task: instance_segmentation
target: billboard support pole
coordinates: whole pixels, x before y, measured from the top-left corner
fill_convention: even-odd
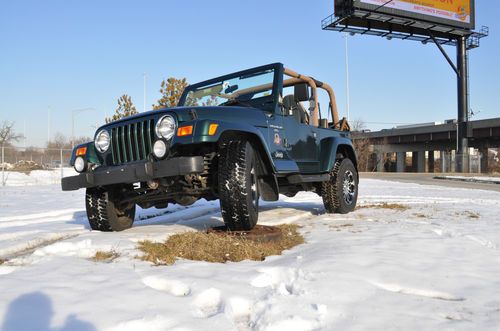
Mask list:
[[[456,153],[458,154],[456,167],[458,172],[468,172],[468,129],[468,83],[468,62],[467,58],[468,54],[467,45],[467,36],[462,36],[457,39],[457,51],[458,79],[457,89],[458,99],[457,130],[457,148]]]

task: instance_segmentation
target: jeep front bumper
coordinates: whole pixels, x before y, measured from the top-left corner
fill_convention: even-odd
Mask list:
[[[69,191],[78,189],[116,184],[126,184],[146,181],[157,178],[191,174],[203,172],[204,168],[203,156],[194,156],[192,157],[178,157],[154,162],[148,161],[143,161],[125,164],[123,165],[106,167],[102,166],[97,168],[92,172],[82,173],[76,176],[64,177],[61,183],[63,191]]]

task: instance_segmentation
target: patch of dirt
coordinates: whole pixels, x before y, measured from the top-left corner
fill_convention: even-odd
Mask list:
[[[337,231],[341,231],[346,228],[351,227],[354,225],[352,224],[348,223],[346,224],[330,225],[329,224],[329,228]]]
[[[428,218],[428,216],[422,213],[415,213],[414,216],[418,218]]]
[[[362,205],[356,208],[362,209],[363,208],[368,208],[387,209],[396,210],[400,211],[404,211],[410,209],[410,207],[401,204],[393,203],[384,203],[380,204],[374,204]]]
[[[247,260],[263,261],[267,256],[276,255],[280,255],[284,251],[300,244],[304,243],[304,238],[298,231],[298,225],[288,224],[275,227],[279,229],[281,234],[279,240],[266,241],[250,239],[242,235],[235,235],[234,233],[226,232],[209,231],[205,232],[188,232],[172,235],[164,243],[157,243],[145,240],[139,243],[138,249],[145,254],[139,258],[143,260],[151,262],[157,265],[173,265],[178,258],[219,263],[224,263],[228,261],[236,262]],[[266,234],[266,229],[259,229]]]
[[[21,160],[12,165],[11,171],[22,172],[28,174],[32,171],[35,170],[44,170],[45,168],[41,165],[40,165],[33,161],[27,161]]]
[[[473,219],[478,219],[480,218],[480,214],[475,212],[467,211],[466,210],[465,214],[468,218]]]

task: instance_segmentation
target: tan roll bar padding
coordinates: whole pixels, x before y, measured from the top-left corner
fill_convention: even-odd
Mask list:
[[[314,103],[314,107],[311,118],[311,125],[318,127],[319,125],[319,112],[317,92],[317,87],[321,88],[327,91],[329,98],[334,128],[340,129],[339,118],[335,95],[333,89],[329,85],[325,83],[321,83],[321,85],[317,86],[316,82],[313,78],[308,76],[302,75],[294,71],[284,67],[284,74],[297,79],[298,80],[294,80],[288,79],[283,81],[283,87],[291,86],[301,82],[305,82],[311,87],[313,96]]]

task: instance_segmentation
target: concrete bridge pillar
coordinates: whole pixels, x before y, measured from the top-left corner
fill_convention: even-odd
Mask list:
[[[417,156],[418,152],[412,152],[412,170],[410,171],[414,172],[417,172]]]
[[[455,172],[457,163],[456,158],[457,157],[455,149],[450,152],[450,167],[449,171],[451,172]],[[455,162],[452,161],[455,160]]]
[[[405,172],[406,164],[406,152],[397,152],[396,155],[396,172]]]
[[[428,151],[428,171],[429,173],[433,173],[434,172],[435,162],[434,155],[434,151]]]
[[[443,151],[440,151],[440,169],[441,173],[446,173],[447,171],[448,160],[447,159],[447,152]]]
[[[419,152],[417,152],[417,172],[425,172],[425,152],[423,151]]]
[[[412,168],[413,172],[425,172],[425,152],[421,151],[422,152],[412,152]]]
[[[376,166],[377,172],[385,172],[385,153],[377,152],[376,155],[376,162],[377,162]]]

